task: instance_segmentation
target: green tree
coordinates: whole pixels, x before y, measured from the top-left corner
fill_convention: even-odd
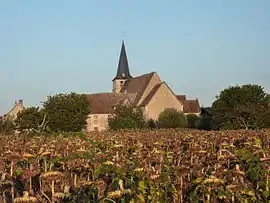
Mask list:
[[[187,115],[186,115],[188,123],[188,128],[196,129],[194,128],[196,128],[196,124],[198,121],[198,116],[194,114],[189,114]]]
[[[7,120],[1,119],[0,120],[0,133],[3,134],[11,134],[15,132],[15,126],[14,122],[8,119]]]
[[[212,106],[213,118],[219,125],[223,129],[257,129],[266,127],[270,127],[270,96],[264,91],[263,86],[247,84],[249,85],[236,86],[232,86],[221,91],[219,95],[213,103]]]
[[[143,113],[140,108],[134,107],[131,105],[129,105],[119,104],[115,106],[111,117],[109,117],[108,122],[109,128],[113,130],[126,129],[141,129],[145,127],[145,120],[143,114]]]
[[[200,130],[218,130],[219,128],[216,122],[213,120],[212,111],[211,107],[203,107],[202,106],[200,115],[196,123],[196,128]]]
[[[85,128],[87,118],[91,111],[91,107],[86,95],[81,95],[73,93],[68,94],[57,94],[53,96],[48,96],[47,100],[43,104],[44,109],[46,114],[48,118],[48,126],[50,130],[55,132],[59,131],[70,132],[80,131]]]
[[[175,110],[177,109],[170,108],[168,108],[161,112],[158,118],[158,127],[161,128],[184,128],[188,127],[188,123],[187,118],[182,112]]]
[[[45,115],[44,111],[40,110],[39,107],[29,107],[31,108],[27,108],[20,112],[19,112],[15,121],[16,124],[19,131],[32,130],[37,130],[42,123]]]

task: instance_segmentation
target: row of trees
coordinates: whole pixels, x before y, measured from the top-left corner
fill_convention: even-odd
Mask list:
[[[0,132],[11,132],[17,130],[20,132],[45,132],[57,132],[62,131],[66,132],[75,131],[80,131],[85,128],[86,120],[88,116],[91,111],[91,107],[87,99],[86,95],[81,95],[73,93],[68,94],[59,94],[52,96],[48,96],[46,101],[42,103],[42,108],[37,107],[33,107],[27,108],[20,112],[19,112],[15,121],[8,120],[4,120],[0,121]]]
[[[117,105],[112,115],[109,119],[108,122],[109,128],[113,130],[128,129],[137,129],[150,128],[150,129],[157,128],[187,128],[188,126],[188,120],[186,116],[181,112],[178,111],[174,109],[166,109],[162,112],[160,114],[157,121],[150,119],[151,120],[146,120],[140,108],[135,108],[131,106],[123,105]]]
[[[114,110],[113,115],[108,119],[109,128],[113,130],[124,129],[159,128],[194,128],[202,130],[233,129],[257,129],[270,127],[270,96],[264,90],[262,86],[256,85],[245,85],[241,86],[233,86],[222,90],[213,103],[211,107],[206,108],[202,108],[200,116],[192,115],[186,115],[173,109],[166,109],[161,113],[156,121],[152,120],[145,120],[142,111],[138,108],[131,106],[118,105]],[[10,121],[0,121],[0,132],[9,131],[15,128],[21,132],[26,131],[45,132],[43,131],[56,132],[63,131],[67,132],[74,131],[80,131],[85,128],[87,117],[91,111],[91,107],[85,95],[80,95],[73,93],[68,94],[58,94],[53,96],[49,96],[41,108],[34,107],[28,108],[18,114],[17,118],[14,123]]]
[[[201,108],[200,117],[193,114],[189,115],[185,115],[173,109],[168,109],[161,113],[157,121],[148,121],[146,126],[153,128],[159,127],[162,128],[170,128],[187,127],[202,130],[219,130],[254,129],[270,128],[270,95],[266,92],[262,86],[249,84],[240,86],[238,85],[229,87],[221,91],[220,93],[210,107]],[[127,111],[121,114],[119,109],[113,118],[109,123],[111,127],[115,129],[126,128],[127,126],[118,123],[127,123],[130,119],[130,125],[137,128],[136,124],[131,124],[139,120],[139,123],[142,123],[142,118],[141,114],[134,114],[133,111]],[[124,116],[130,113],[134,116]],[[136,119],[132,119],[135,115]]]

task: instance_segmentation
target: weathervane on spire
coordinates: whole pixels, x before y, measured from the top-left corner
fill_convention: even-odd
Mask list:
[[[124,42],[124,32],[123,30],[120,34],[122,39],[122,42]]]

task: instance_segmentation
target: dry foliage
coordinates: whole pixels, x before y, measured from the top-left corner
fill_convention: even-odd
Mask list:
[[[213,132],[195,131],[159,130],[157,131],[123,132],[113,133],[100,133],[84,135],[45,137],[0,136],[0,191],[1,195],[0,202],[146,202],[246,202],[267,202],[269,198],[269,185],[270,131],[239,131]]]

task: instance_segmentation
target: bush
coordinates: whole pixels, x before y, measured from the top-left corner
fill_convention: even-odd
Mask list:
[[[155,129],[159,126],[157,126],[157,121],[153,120],[155,119],[150,119],[148,120],[147,120],[146,124],[146,128],[151,129]]]
[[[175,109],[170,108],[166,109],[162,112],[160,114],[158,118],[158,127],[161,128],[184,128],[188,127],[188,123],[187,118],[183,113],[176,110],[176,109]]]
[[[42,123],[45,115],[44,111],[42,111],[37,107],[29,107],[31,108],[27,108],[20,112],[19,112],[15,121],[18,130],[22,132],[26,131],[27,130],[38,130],[39,127]]]
[[[0,122],[0,133],[3,134],[11,134],[15,132],[15,126],[13,121],[9,120],[5,120],[1,119]]]
[[[145,120],[142,112],[140,108],[132,107],[134,106],[128,105],[118,104],[114,109],[112,115],[108,120],[109,129],[113,130],[128,129],[141,129],[145,127]]]
[[[202,109],[201,107],[201,111],[200,115],[197,120],[196,124],[196,128],[200,130],[219,130],[219,127],[217,123],[213,119],[212,115],[212,111],[211,107],[203,107]]]
[[[194,128],[196,128],[196,124],[198,121],[198,116],[194,114],[189,114],[187,115],[186,115],[188,123],[188,128],[196,129]]]
[[[58,94],[53,96],[49,96],[43,104],[43,106],[48,118],[48,126],[50,130],[55,132],[59,131],[70,132],[78,132],[86,127],[86,122],[87,118],[90,113],[91,107],[89,102],[87,99],[86,95],[81,95],[73,93],[68,94]]]

